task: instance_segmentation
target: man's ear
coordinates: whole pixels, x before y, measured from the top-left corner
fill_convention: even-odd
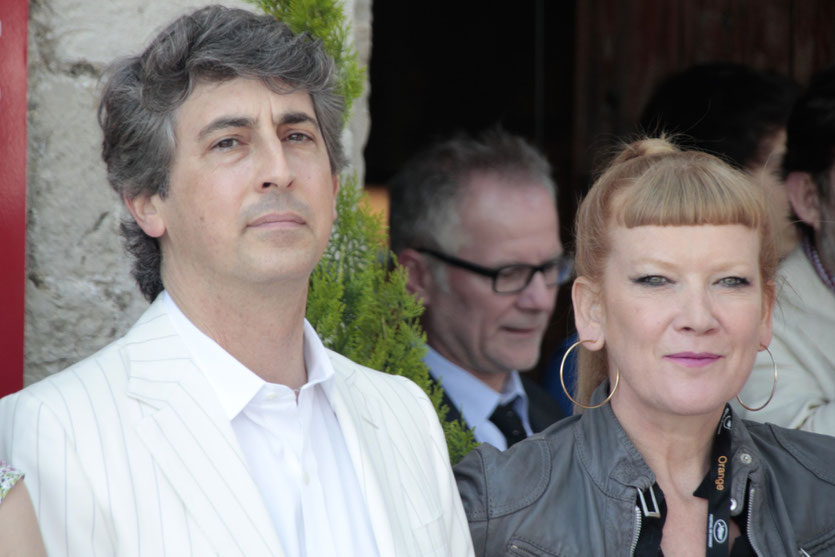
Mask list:
[[[332,220],[336,221],[337,215],[337,198],[340,186],[339,175],[332,175],[333,196]]]
[[[146,195],[141,195],[131,198],[123,197],[124,202],[134,219],[143,231],[149,236],[155,238],[160,238],[165,232],[166,228],[165,223],[160,210],[161,206],[161,199],[158,193],[150,196]]]
[[[821,215],[820,212],[820,202],[818,194],[817,186],[808,172],[793,171],[788,175],[785,182],[789,201],[796,215],[805,223],[813,228],[816,232],[819,231]]]
[[[424,306],[428,307],[431,302],[431,294],[434,290],[434,285],[435,279],[427,263],[425,256],[412,248],[408,248],[401,251],[398,255],[398,263],[408,272],[406,288],[409,293],[414,294],[420,299]]]
[[[575,324],[580,340],[586,340],[591,341],[584,344],[585,349],[594,351],[599,350],[605,345],[605,318],[599,286],[586,277],[581,276],[575,279],[572,288],[572,299],[575,316]]]

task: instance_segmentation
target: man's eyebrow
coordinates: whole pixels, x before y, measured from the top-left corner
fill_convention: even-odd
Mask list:
[[[231,128],[251,128],[256,125],[253,119],[246,117],[224,116],[214,120],[201,129],[198,135],[198,140],[202,140],[207,136],[219,130]],[[282,125],[304,123],[309,123],[319,129],[319,125],[316,119],[310,115],[302,111],[283,113],[277,124]]]
[[[295,112],[290,112],[282,114],[278,122],[279,125],[305,123],[305,122],[313,124],[318,130],[319,125],[316,119],[307,113],[300,111]]]
[[[254,126],[254,122],[251,118],[243,117],[236,117],[221,117],[214,120],[201,129],[198,135],[198,140],[202,140],[207,136],[219,130],[231,128],[251,128]]]

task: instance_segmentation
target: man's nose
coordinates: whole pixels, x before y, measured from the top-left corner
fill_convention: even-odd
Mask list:
[[[555,302],[558,286],[547,286],[542,270],[535,272],[527,286],[519,293],[517,303],[520,308],[531,310],[548,311],[552,311]]]
[[[259,175],[260,189],[267,189],[274,186],[281,188],[289,187],[293,184],[295,177],[291,165],[290,165],[285,152],[284,145],[278,137],[276,137],[263,142],[261,149],[259,149],[259,166],[260,170]]]

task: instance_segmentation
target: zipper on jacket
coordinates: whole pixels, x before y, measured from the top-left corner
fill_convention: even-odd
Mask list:
[[[650,486],[648,488],[653,506],[652,511],[647,507],[646,500],[642,490],[636,486],[638,498],[642,507],[635,506],[635,530],[630,555],[634,555],[635,550],[639,540],[642,523],[642,515],[654,518],[660,518],[661,514],[653,488]]]
[[[763,554],[756,545],[752,530],[752,517],[754,505],[753,500],[755,489],[753,486],[749,489],[748,502],[747,523],[746,527],[748,538],[752,548],[756,555],[762,556]]]
[[[756,489],[752,487],[749,489],[748,500],[747,523],[746,527],[748,538],[752,548],[756,555],[762,556],[763,554],[756,545],[756,541],[753,535],[752,529],[753,497]],[[640,535],[642,523],[642,513],[639,507],[635,504],[635,525],[632,543],[629,554],[634,555]],[[801,547],[800,552],[801,557],[805,556],[810,557],[808,553]]]
[[[640,508],[635,504],[635,522],[633,538],[630,551],[630,555],[634,555],[640,535],[641,528],[642,524],[642,517]]]

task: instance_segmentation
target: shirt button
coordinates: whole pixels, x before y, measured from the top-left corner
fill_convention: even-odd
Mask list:
[[[307,471],[305,471],[303,475],[303,481],[305,485],[309,485],[310,483],[310,477]]]
[[[275,400],[277,396],[275,392],[271,391],[270,391],[265,395],[266,400],[270,401]]]
[[[744,464],[749,465],[747,464],[751,464],[752,460],[751,454],[745,453],[744,452],[740,454],[740,461]]]

